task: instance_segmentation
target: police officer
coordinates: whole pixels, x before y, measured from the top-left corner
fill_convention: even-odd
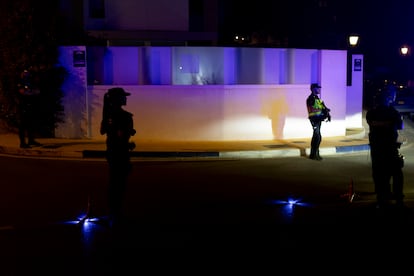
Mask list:
[[[330,121],[331,119],[330,113],[330,109],[326,107],[323,101],[319,98],[321,87],[318,83],[312,83],[310,87],[311,93],[308,97],[306,101],[308,116],[310,122],[313,130],[313,133],[311,141],[311,151],[309,157],[311,159],[320,161],[323,159],[319,153],[319,147],[322,140],[321,131],[321,127],[322,121]]]
[[[127,184],[127,177],[131,171],[130,152],[135,148],[135,144],[130,141],[131,136],[135,135],[136,132],[133,125],[133,115],[129,112],[125,111],[122,106],[126,105],[127,98],[130,94],[122,88],[117,87],[109,89],[105,94],[104,99],[103,114],[100,131],[102,135],[106,134],[106,157],[109,168],[109,183],[108,200],[111,223],[117,223],[121,218],[123,199]]]
[[[20,75],[19,81],[17,85],[18,117],[18,126],[20,145],[21,148],[29,148],[32,146],[40,146],[41,144],[35,140],[35,126],[36,112],[39,99],[39,90],[31,72],[26,69]]]
[[[373,109],[369,110],[366,115],[366,120],[369,126],[369,140],[371,153],[372,171],[372,175],[374,183],[378,207],[382,207],[386,205],[390,199],[395,199],[397,204],[403,206],[403,174],[402,170],[404,163],[403,157],[399,152],[400,144],[398,141],[398,130],[403,129],[403,120],[401,115],[391,104],[395,101],[396,93],[396,89],[394,85],[387,85],[376,98],[376,104]],[[392,188],[393,196],[391,192],[391,178],[392,180]]]

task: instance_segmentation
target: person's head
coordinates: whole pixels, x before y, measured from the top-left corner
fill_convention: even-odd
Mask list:
[[[116,106],[120,107],[121,106],[126,105],[126,97],[131,95],[130,93],[126,92],[123,88],[117,87],[116,88],[112,88],[108,90],[107,94],[108,100],[112,106]]]
[[[310,87],[310,89],[312,93],[318,95],[316,94],[320,94],[320,92],[321,86],[317,83],[312,83]]]

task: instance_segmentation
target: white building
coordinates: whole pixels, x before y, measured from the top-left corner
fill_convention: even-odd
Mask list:
[[[203,140],[265,140],[310,137],[312,132],[307,116],[305,101],[310,92],[309,87],[311,82],[319,82],[322,86],[322,98],[332,111],[332,122],[322,127],[322,136],[343,136],[347,128],[362,128],[362,88],[363,56],[359,55],[352,56],[352,64],[347,64],[347,50],[328,50],[304,49],[182,46],[153,46],[160,42],[174,40],[173,45],[185,41],[210,40],[213,45],[216,38],[217,18],[209,15],[217,15],[217,1],[203,1],[205,28],[202,32],[189,32],[189,0],[170,1],[166,0],[140,1],[89,0],[73,2],[66,10],[69,14],[81,6],[81,21],[86,31],[93,36],[103,38],[108,46],[74,46],[62,47],[61,62],[70,72],[70,77],[65,84],[64,91],[65,122],[58,127],[55,133],[56,137],[105,139],[98,133],[102,110],[102,95],[111,87],[120,86],[131,92],[126,109],[133,113],[137,131],[136,140],[198,141]],[[347,66],[352,66],[352,86],[347,86]]]
[[[322,87],[321,97],[331,110],[332,120],[329,124],[322,127],[322,133],[325,137],[345,135],[346,128],[362,127],[362,71],[363,57],[359,55],[353,56],[353,86],[347,86],[347,51],[337,50],[248,48],[216,47],[104,47],[101,58],[88,56],[92,49],[82,46],[62,48],[61,62],[69,71],[71,76],[66,82],[64,89],[65,123],[61,124],[56,131],[56,137],[77,138],[83,137],[98,139],[103,138],[99,133],[99,125],[101,118],[103,95],[109,88],[119,86],[131,92],[126,109],[134,114],[138,140],[240,140],[265,140],[310,137],[312,130],[308,121],[305,101],[310,92],[309,86],[313,82],[319,82]],[[102,71],[95,85],[87,85],[87,66],[94,63],[88,59],[97,60]],[[83,65],[74,57],[80,53],[86,53],[86,61]]]

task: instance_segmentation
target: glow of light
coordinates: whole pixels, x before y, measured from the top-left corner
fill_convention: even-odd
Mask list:
[[[74,224],[79,224],[79,220],[67,220],[69,221],[64,221],[63,224],[73,225]]]
[[[298,201],[293,199],[289,199],[288,202],[289,205],[293,205],[297,203],[298,203]]]
[[[251,139],[250,135],[252,135],[258,139],[267,140],[271,140],[274,138],[273,136],[271,120],[269,118],[253,115],[247,116],[249,115],[238,115],[240,116],[235,116],[226,120],[226,122],[228,125],[227,129],[235,136],[233,137],[226,137],[229,139],[236,139],[234,140],[243,139]]]
[[[234,41],[241,41],[239,40],[244,41],[245,39],[245,37],[237,35],[234,36]]]
[[[308,206],[309,204],[301,202],[301,200],[293,197],[290,197],[286,200],[273,200],[271,203],[275,205],[279,205],[281,206],[279,210],[281,215],[283,215],[285,223],[286,222],[288,222],[294,219],[295,209],[298,206]]]
[[[277,205],[283,205],[288,206],[292,208],[294,207],[292,206],[307,206],[310,204],[306,203],[300,201],[302,200],[293,198],[289,198],[286,200],[274,200],[273,199],[272,204]]]
[[[79,224],[85,222],[88,218],[86,213],[79,214],[76,219],[65,221],[62,223],[67,224]]]
[[[402,46],[400,50],[402,55],[407,55],[409,50],[407,46]]]
[[[83,214],[79,214],[76,219],[72,220],[65,221],[64,224],[77,224],[90,225],[91,223],[95,223],[100,221],[101,219],[97,217],[90,217],[86,214],[88,213],[81,213]]]
[[[358,42],[359,38],[359,36],[354,35],[350,35],[352,36],[349,36],[349,44],[352,46],[356,46]]]

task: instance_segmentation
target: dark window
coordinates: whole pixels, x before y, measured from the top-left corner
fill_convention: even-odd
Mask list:
[[[105,1],[103,0],[89,0],[89,17],[92,18],[105,18]]]
[[[189,27],[190,31],[202,31],[204,28],[204,23],[203,25],[204,17],[204,1],[202,0],[189,0],[189,21],[190,25]]]

